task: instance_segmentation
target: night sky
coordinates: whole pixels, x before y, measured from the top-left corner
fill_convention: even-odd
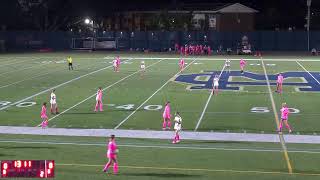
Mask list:
[[[70,0],[43,0],[46,1],[51,1],[50,6],[50,15],[54,16],[57,15],[67,17],[72,17],[73,19],[85,17],[104,17],[116,11],[122,11],[130,9],[141,9],[142,6],[146,10],[148,10],[160,7],[174,8],[178,8],[185,3],[234,3],[238,2],[258,10],[259,12],[256,16],[256,29],[261,30],[274,30],[276,26],[282,29],[286,29],[289,27],[294,27],[298,30],[304,30],[304,26],[306,22],[305,18],[307,13],[306,0],[147,0]],[[27,14],[21,10],[18,0],[1,0],[0,13],[1,20],[0,25],[1,26],[5,25],[7,30],[18,30],[33,29],[32,20],[31,18],[27,18]],[[311,30],[320,30],[320,0],[313,0],[311,8],[312,9]],[[59,19],[58,22],[63,21]]]

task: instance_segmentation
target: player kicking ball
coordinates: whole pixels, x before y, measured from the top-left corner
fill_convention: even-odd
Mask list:
[[[163,125],[162,129],[164,130],[172,128],[171,127],[171,115],[170,102],[168,102],[170,101],[166,102],[163,114]]]
[[[289,131],[290,134],[292,131],[292,130],[289,124],[288,123],[289,109],[286,103],[283,103],[282,106],[281,110],[280,108],[281,114],[281,123],[280,121],[278,132],[281,133],[282,133],[283,124],[285,124],[286,127]]]
[[[282,74],[279,74],[277,78],[277,88],[275,92],[279,93],[280,95],[282,92],[282,86],[284,78]]]
[[[102,89],[103,88],[99,87],[96,95],[96,103],[94,111],[95,112],[99,111],[98,110],[98,106],[100,109],[100,111],[103,111],[102,95]]]
[[[176,112],[174,122],[175,123],[174,128],[175,132],[175,136],[172,142],[174,144],[179,143],[180,141],[180,135],[179,135],[182,128],[182,119],[179,113],[180,112]]]
[[[118,166],[117,157],[118,151],[117,146],[115,140],[115,135],[111,135],[109,139],[109,141],[107,147],[107,153],[106,155],[108,159],[108,161],[103,169],[103,172],[107,172],[112,163],[113,163],[113,170],[114,174],[117,174],[118,172]]]
[[[225,62],[226,71],[230,73],[231,69],[231,62],[228,58]]]
[[[213,86],[212,93],[218,95],[219,80],[219,75],[216,74],[214,78],[213,79]]]
[[[50,110],[51,114],[59,114],[58,109],[58,107],[56,99],[55,89],[53,89],[50,96],[51,97],[50,99],[50,103],[51,107],[50,105]]]
[[[241,74],[245,73],[244,72],[244,69],[246,65],[246,61],[243,59],[240,60],[240,64]]]
[[[48,125],[48,119],[46,106],[46,102],[44,102],[41,109],[41,113],[40,116],[42,120],[41,126],[43,129],[47,127]]]

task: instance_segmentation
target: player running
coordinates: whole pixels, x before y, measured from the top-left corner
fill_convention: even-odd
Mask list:
[[[179,62],[180,71],[182,72],[184,68],[185,64],[185,61],[182,57]]]
[[[279,130],[277,130],[281,133],[282,133],[283,123],[284,123],[286,127],[289,131],[290,134],[292,131],[292,130],[289,124],[288,123],[289,109],[286,103],[283,103],[282,106],[281,110],[280,108],[281,114],[281,121],[279,125]]]
[[[102,89],[100,86],[99,88],[96,95],[96,101],[95,110],[93,111],[97,112],[98,110],[98,106],[100,109],[100,111],[103,111],[102,96]]]
[[[48,119],[47,115],[46,102],[44,102],[41,109],[41,114],[40,114],[42,121],[41,126],[43,127],[41,128],[46,128],[48,125]]]
[[[231,62],[228,58],[225,62],[226,71],[230,73],[231,69]]]
[[[179,113],[180,112],[176,112],[174,121],[175,123],[174,128],[175,132],[175,136],[173,141],[171,142],[174,144],[179,143],[180,141],[180,136],[179,134],[182,128],[182,119]]]
[[[107,153],[106,155],[109,160],[108,161],[103,169],[103,172],[107,172],[112,163],[113,163],[113,170],[114,174],[117,174],[118,172],[118,168],[117,155],[118,151],[117,146],[115,140],[115,135],[111,135],[109,139],[109,141],[107,147],[108,151],[107,149]]]
[[[218,94],[219,80],[219,75],[216,74],[214,78],[213,79],[213,86],[212,93],[215,94],[215,92],[217,96]]]
[[[73,61],[70,55],[67,59],[68,63],[68,66],[69,70],[73,70],[73,64],[72,63]]]
[[[282,86],[284,78],[282,74],[279,74],[277,78],[277,87],[276,92],[281,94],[282,92]]]
[[[58,113],[58,108],[56,100],[55,89],[53,89],[50,96],[50,105],[51,103],[50,110],[51,114],[58,114],[59,112]]]
[[[243,74],[246,63],[247,62],[243,59],[241,59],[240,62],[241,73]]]
[[[163,114],[163,128],[162,128],[163,130],[170,129],[171,127],[171,121],[170,123],[171,115],[170,102],[168,102],[170,101],[166,102],[165,107]]]

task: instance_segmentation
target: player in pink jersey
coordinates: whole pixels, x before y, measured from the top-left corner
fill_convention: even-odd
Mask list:
[[[95,110],[93,111],[97,112],[98,111],[98,107],[100,107],[100,111],[103,111],[102,96],[102,89],[100,86],[99,88],[96,95],[96,101]]]
[[[180,49],[180,55],[183,55],[185,51],[184,48],[184,46],[181,46]]]
[[[284,78],[282,74],[279,74],[277,78],[277,87],[276,92],[280,93],[281,95],[282,91],[282,86]]]
[[[283,124],[284,123],[286,127],[289,131],[290,134],[292,131],[292,130],[289,124],[288,123],[289,109],[287,105],[285,104],[287,103],[283,103],[282,106],[281,110],[280,108],[281,114],[281,121],[279,125],[279,130],[277,130],[281,133],[282,132]]]
[[[116,72],[119,72],[121,61],[119,56],[117,56],[116,59]]]
[[[168,102],[170,101],[166,102],[163,114],[163,130],[170,129],[171,127],[171,120],[170,122],[171,117],[171,113],[170,113],[171,111],[170,106],[170,102]]]
[[[179,62],[180,71],[183,71],[185,65],[185,61],[182,57]]]
[[[40,114],[42,121],[41,126],[43,127],[41,128],[46,128],[48,124],[48,119],[47,115],[46,102],[44,102],[41,109],[41,114]]]
[[[185,48],[185,55],[186,57],[189,53],[188,52],[188,46],[186,44],[184,50]]]
[[[118,151],[117,146],[115,140],[115,135],[111,135],[109,139],[109,141],[107,147],[107,153],[106,155],[109,160],[108,161],[103,169],[103,172],[107,172],[112,163],[113,163],[113,170],[114,174],[117,174],[118,172],[118,168],[117,155]]]
[[[211,48],[209,45],[207,48],[208,53],[207,51],[208,55],[211,55],[211,51],[212,53]]]
[[[245,72],[244,71],[245,65],[246,65],[246,61],[243,59],[241,59],[240,62],[241,73]]]

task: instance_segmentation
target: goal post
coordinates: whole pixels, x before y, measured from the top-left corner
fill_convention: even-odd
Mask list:
[[[115,38],[97,37],[88,37],[86,38],[72,38],[72,43],[71,45],[72,49],[77,50],[113,50],[117,49],[117,39]]]

